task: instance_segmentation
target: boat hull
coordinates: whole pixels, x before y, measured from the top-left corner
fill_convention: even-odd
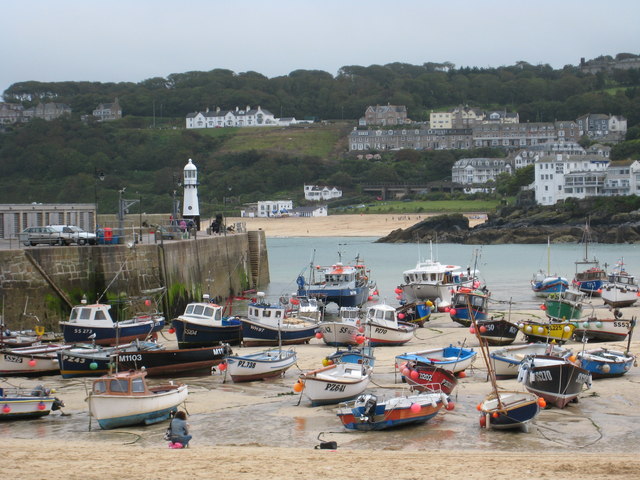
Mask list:
[[[297,357],[295,351],[291,350],[272,349],[266,351],[240,356],[228,356],[226,360],[227,371],[234,382],[242,382],[267,379],[280,376],[296,362]]]
[[[368,301],[370,290],[368,286],[355,287],[351,288],[347,287],[343,288],[325,288],[321,285],[307,285],[303,288],[298,290],[298,295],[303,295],[321,300],[325,304],[334,303],[340,307],[360,307]]]
[[[478,322],[479,336],[486,341],[489,345],[500,346],[508,345],[513,343],[519,331],[518,326],[506,320],[500,319],[502,320],[487,320],[482,322]]]
[[[411,362],[420,362],[428,365],[432,364],[449,370],[456,374],[460,373],[472,365],[478,353],[470,349],[461,348],[450,345],[449,347],[432,349],[421,351],[405,353],[396,356],[396,363],[401,364],[406,361]]]
[[[143,340],[154,333],[160,331],[164,326],[164,318],[160,316],[149,316],[147,320],[140,320],[133,322],[126,321],[116,323],[116,326],[107,326],[103,327],[84,325],[74,322],[60,322],[65,343],[71,344],[86,343],[94,343],[98,345],[111,346],[121,343],[127,343],[137,340],[135,339]]]
[[[569,403],[575,400],[581,392],[585,384],[590,387],[591,379],[591,374],[586,370],[569,361],[562,358],[541,355],[526,358],[521,365],[518,379],[523,383],[528,391],[544,398],[548,405],[554,405],[559,408],[563,408]]]
[[[223,320],[221,325],[204,325],[177,318],[172,321],[172,324],[175,329],[179,348],[195,348],[216,346],[220,344],[226,343],[230,345],[239,345],[242,339],[242,323],[236,318]]]
[[[499,430],[521,428],[531,421],[538,415],[540,408],[538,401],[538,396],[528,392],[502,391],[497,394],[493,393],[487,396],[480,405],[481,419],[481,426]]]
[[[327,345],[337,347],[342,346],[357,345],[356,337],[361,334],[359,326],[338,321],[334,322],[328,321],[319,323],[317,331],[322,334],[323,340]]]
[[[601,297],[604,303],[614,308],[620,308],[632,306],[638,301],[638,296],[639,292],[637,287],[625,287],[609,284],[604,284],[601,290]]]
[[[447,395],[451,394],[457,385],[458,381],[454,373],[449,370],[433,365],[418,363],[408,364],[399,366],[403,379],[412,390],[422,392],[429,392],[440,391]]]
[[[118,367],[123,370],[135,370],[144,368],[149,376],[178,374],[191,371],[208,370],[223,362],[226,356],[230,354],[231,350],[227,344],[222,346],[204,347],[189,349],[152,350],[153,351],[122,352],[118,353],[117,358]]]
[[[527,355],[543,355],[549,352],[559,356],[567,352],[567,350],[556,346],[550,348],[549,346],[543,343],[532,343],[525,345],[520,345],[512,346],[500,349],[494,349],[489,356],[495,375],[498,380],[513,378],[517,378],[520,365]]]
[[[624,352],[610,350],[602,348],[578,353],[578,357],[581,367],[590,372],[593,379],[609,378],[621,376],[627,373],[633,365],[635,360],[635,356],[623,353]]]
[[[69,345],[46,345],[44,346],[34,346],[4,349],[0,353],[0,375],[7,376],[32,376],[51,375],[58,374],[60,370],[56,352],[72,347]]]
[[[338,416],[346,429],[364,431],[381,430],[413,424],[425,423],[436,415],[448,400],[444,394],[433,393],[402,397],[395,397],[384,402],[368,404],[373,395],[364,395],[356,401],[341,405],[337,412]],[[418,405],[419,409],[412,406]]]
[[[257,346],[264,346],[291,345],[307,343],[314,337],[318,327],[317,324],[303,321],[300,325],[290,324],[284,324],[280,328],[267,325],[246,319],[241,319],[242,327],[243,345],[248,347]]]
[[[547,277],[540,281],[532,281],[531,284],[532,290],[536,296],[541,297],[547,297],[553,293],[560,294],[568,289],[569,283],[567,279],[562,277]]]
[[[352,364],[335,364],[324,368],[300,375],[300,380],[304,384],[303,393],[310,401],[312,406],[316,406],[340,403],[354,398],[361,394],[367,387],[370,381],[370,368],[364,365]]]
[[[570,322],[561,322],[557,323],[553,322],[549,323],[543,323],[531,321],[526,321],[519,324],[518,328],[525,336],[529,342],[543,342],[548,343],[554,341],[559,344],[562,344],[571,339],[575,328],[575,324]]]
[[[573,335],[576,340],[581,341],[584,337],[589,340],[594,341],[621,341],[626,338],[631,328],[631,321],[620,319],[590,319],[582,321],[574,322],[575,328]]]
[[[179,405],[186,400],[188,392],[187,385],[180,385],[162,392],[143,396],[120,395],[122,396],[91,394],[87,399],[91,416],[96,419],[101,429],[110,429],[141,424],[147,425],[160,422],[169,419],[170,415],[176,412]]]
[[[382,346],[398,346],[403,345],[410,341],[414,336],[417,325],[409,324],[398,322],[398,328],[395,328],[379,324],[372,322],[366,323],[365,334],[368,339],[368,343],[371,347]]]

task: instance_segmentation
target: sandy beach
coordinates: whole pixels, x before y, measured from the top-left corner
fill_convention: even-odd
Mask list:
[[[293,392],[292,387],[301,372],[321,367],[323,358],[336,349],[315,338],[308,344],[295,346],[299,361],[282,378],[236,385],[221,372],[174,379],[190,386],[186,405],[193,438],[189,449],[171,450],[162,438],[167,423],[102,431],[88,415],[85,399],[90,379],[63,380],[59,375],[39,378],[4,378],[8,384],[30,387],[41,383],[54,388],[66,407],[39,420],[0,422],[5,462],[5,475],[17,479],[115,479],[214,478],[220,480],[297,478],[302,479],[452,479],[467,478],[485,480],[550,478],[556,480],[637,478],[640,465],[637,449],[640,439],[640,368],[634,367],[623,377],[593,381],[591,389],[582,391],[578,402],[561,409],[549,408],[540,413],[528,433],[481,430],[476,406],[490,391],[486,369],[480,354],[452,395],[456,407],[451,411],[441,410],[435,418],[423,425],[377,432],[353,432],[345,430],[335,414],[335,406],[311,407],[307,399]],[[396,228],[406,228],[421,219],[413,215],[353,215],[321,218],[243,219],[251,229],[262,228],[268,236],[384,235]],[[477,349],[478,341],[468,330],[451,321],[447,313],[434,313],[424,328],[419,328],[410,343],[400,347],[378,347],[375,352],[376,364],[370,388],[379,396],[408,393],[396,371],[395,356],[404,352],[460,344]],[[338,450],[317,450],[318,436],[338,443]],[[539,315],[540,311],[511,312],[513,321]],[[525,389],[514,379],[499,382],[502,389]],[[624,319],[640,315],[640,307],[624,308]],[[160,340],[174,347],[175,338],[165,329]],[[640,335],[633,336],[630,352],[639,353]],[[624,351],[627,342],[597,344]],[[249,353],[259,348],[234,347],[234,353]],[[566,345],[578,352],[583,345],[572,340]],[[598,315],[608,315],[606,309],[597,309]],[[521,335],[515,343],[525,343]]]
[[[354,237],[367,236],[382,237],[399,228],[404,229],[410,227],[427,218],[439,214],[426,214],[373,214],[351,215],[333,215],[325,217],[297,217],[263,218],[231,217],[227,218],[227,224],[229,225],[239,222],[245,224],[248,230],[264,230],[267,237],[311,237],[334,236]],[[470,213],[464,215],[469,218],[470,226],[474,226],[485,221],[486,217],[485,213]]]
[[[297,346],[298,362],[280,379],[235,385],[221,373],[175,379],[188,384],[190,392],[186,405],[194,438],[189,449],[171,450],[161,438],[167,423],[102,431],[94,421],[90,430],[85,400],[85,379],[63,380],[59,375],[37,379],[15,378],[7,379],[11,384],[30,385],[45,383],[58,389],[56,395],[65,401],[64,416],[57,411],[40,420],[0,423],[5,462],[18,468],[17,479],[159,478],[196,478],[239,479],[288,478],[314,479],[375,478],[421,479],[431,475],[440,478],[508,479],[535,478],[571,479],[634,478],[640,465],[636,452],[640,426],[640,372],[636,366],[623,377],[594,381],[591,389],[582,391],[579,402],[563,409],[549,408],[540,413],[528,434],[480,429],[476,405],[490,390],[482,357],[478,358],[451,396],[457,407],[451,411],[442,410],[434,420],[420,426],[377,432],[351,432],[344,429],[335,414],[335,406],[311,407],[308,401],[291,390],[300,372],[320,367],[323,358],[336,349],[315,338],[309,344]],[[393,395],[406,390],[396,373],[395,354],[458,343],[477,348],[478,342],[468,330],[452,322],[445,313],[436,313],[405,347],[378,347],[372,387],[378,395]],[[323,431],[322,439],[338,442],[337,451],[313,449]],[[500,381],[501,389],[524,389],[514,380]],[[536,312],[514,312],[513,321]],[[259,349],[234,347],[234,352],[251,352]],[[640,340],[631,342],[631,352],[638,352]],[[626,344],[605,344],[623,351]],[[631,316],[640,313],[638,308],[626,309]],[[172,345],[171,336],[165,331],[162,336]],[[580,343],[568,342],[573,349],[582,348]]]

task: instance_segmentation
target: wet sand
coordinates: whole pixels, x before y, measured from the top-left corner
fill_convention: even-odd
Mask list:
[[[89,419],[84,398],[89,379],[63,380],[59,375],[37,379],[9,378],[10,383],[32,386],[41,383],[57,388],[56,395],[65,401],[64,415],[57,412],[38,420],[0,423],[5,463],[19,469],[11,478],[38,479],[137,478],[141,479],[180,478],[255,479],[296,477],[301,479],[386,478],[410,479],[435,478],[513,479],[530,478],[572,479],[634,479],[640,466],[636,448],[640,440],[640,370],[635,366],[623,377],[593,381],[592,389],[583,391],[578,402],[563,409],[549,408],[541,412],[527,434],[480,429],[476,406],[491,389],[480,354],[452,395],[455,410],[441,412],[427,424],[377,432],[347,432],[335,414],[335,406],[311,407],[307,399],[291,390],[300,372],[320,367],[323,358],[336,349],[315,338],[307,345],[295,346],[299,360],[283,377],[269,381],[234,384],[220,372],[176,379],[188,384],[190,393],[185,406],[194,438],[189,449],[171,451],[161,437],[168,423],[103,431]],[[380,396],[394,395],[405,390],[396,373],[395,354],[460,343],[473,348],[479,344],[467,329],[453,323],[445,313],[436,313],[405,347],[377,347],[374,374],[369,390]],[[315,450],[320,438],[338,442],[338,451]],[[512,320],[540,315],[540,311],[512,312]],[[501,389],[524,389],[514,380],[500,381]],[[626,343],[598,343],[624,351]],[[625,319],[640,312],[640,308],[624,309]],[[234,347],[235,354],[251,352],[259,349]],[[631,342],[631,352],[638,352],[640,336]],[[569,342],[574,351],[582,347],[581,343]],[[162,332],[170,343],[172,335]],[[525,343],[520,336],[515,343]]]

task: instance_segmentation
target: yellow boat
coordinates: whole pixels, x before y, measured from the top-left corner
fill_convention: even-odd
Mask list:
[[[527,341],[534,342],[544,341],[545,342],[550,342],[554,341],[559,344],[563,344],[568,340],[572,338],[573,333],[575,329],[575,324],[568,322],[558,322],[544,323],[532,321],[525,321],[518,324],[519,330],[527,337]]]

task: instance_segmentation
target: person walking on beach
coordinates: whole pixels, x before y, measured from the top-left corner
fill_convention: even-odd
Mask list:
[[[171,433],[170,434],[171,448],[186,448],[192,437],[189,432],[186,414],[184,411],[178,411],[171,421],[170,428]],[[173,446],[178,444],[181,446]]]

